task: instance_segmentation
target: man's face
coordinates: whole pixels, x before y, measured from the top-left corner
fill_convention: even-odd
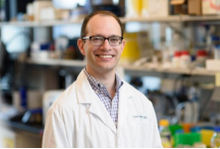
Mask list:
[[[85,42],[83,42],[80,38],[81,42],[78,45],[81,52],[86,58],[87,60],[87,64],[86,68],[87,70],[90,74],[97,73],[104,73],[113,71],[117,64],[119,60],[126,42],[122,41],[122,44],[121,44],[117,46],[111,46],[107,40],[104,41],[103,45],[99,46],[97,46],[93,45],[89,39],[85,40]],[[87,37],[90,36],[99,36],[107,38],[114,36],[118,36],[121,37],[121,30],[120,26],[116,20],[113,17],[109,16],[95,15],[97,16],[92,17],[90,21],[88,22],[87,27]]]

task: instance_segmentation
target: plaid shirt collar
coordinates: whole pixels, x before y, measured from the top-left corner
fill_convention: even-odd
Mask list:
[[[87,77],[88,80],[91,85],[95,87],[95,89],[99,89],[100,88],[105,87],[105,85],[101,83],[92,76],[85,70],[87,69],[84,69],[84,72]],[[117,92],[123,84],[123,82],[117,74],[116,75],[116,85],[115,88]]]

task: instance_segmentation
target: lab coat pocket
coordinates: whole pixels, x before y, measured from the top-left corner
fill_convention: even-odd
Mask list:
[[[148,135],[149,129],[149,124],[147,118],[142,118],[138,117],[140,118],[133,118],[132,122],[131,123],[133,137],[132,137],[136,148],[137,147],[141,147],[145,146],[149,138],[149,133]]]

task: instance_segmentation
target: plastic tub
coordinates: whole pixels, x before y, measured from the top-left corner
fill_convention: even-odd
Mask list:
[[[201,135],[200,133],[186,133],[182,134],[176,134],[174,137],[174,146],[176,147],[182,145],[187,145],[191,146],[195,143],[202,142]]]
[[[206,144],[207,147],[210,147],[211,144],[209,143],[211,143],[211,139],[214,133],[214,131],[213,130],[203,129],[200,131],[202,137],[202,141],[205,145]]]
[[[182,130],[184,128],[180,125],[169,125],[169,128],[171,132],[172,136],[174,136],[175,135],[177,131]]]

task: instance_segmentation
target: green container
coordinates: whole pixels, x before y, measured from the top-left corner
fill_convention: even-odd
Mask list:
[[[194,143],[198,142],[202,142],[201,135],[200,133],[184,133],[182,134],[176,134],[174,137],[174,146],[177,147],[179,145],[188,145],[192,146]]]
[[[184,128],[180,125],[169,125],[169,128],[171,132],[172,136],[173,136],[177,133],[175,132]]]

